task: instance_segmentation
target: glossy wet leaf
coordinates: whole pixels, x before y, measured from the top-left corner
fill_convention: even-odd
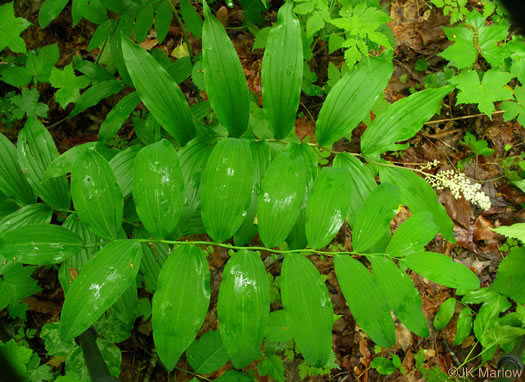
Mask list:
[[[282,243],[286,238],[292,229],[300,213],[300,209],[303,205],[305,195],[306,183],[306,171],[303,158],[300,154],[289,152],[281,152],[272,162],[269,167],[262,182],[261,193],[259,197],[257,209],[257,214],[260,238],[266,247],[274,247]]]
[[[227,263],[223,273],[223,279],[220,285],[217,310],[218,310],[219,327],[222,340],[235,368],[242,369],[257,359],[260,353],[270,308],[270,298],[269,283],[264,264],[257,252],[242,250],[232,256]]]
[[[432,116],[438,112],[443,98],[453,90],[453,87],[449,85],[444,87],[424,90],[413,94],[400,100],[389,106],[387,110],[376,118],[366,130],[361,139],[361,144],[362,152],[365,156],[374,157],[374,158],[387,151],[394,151],[407,148],[407,145],[396,144],[396,142],[408,140],[414,136],[422,127],[424,122],[428,121]]]
[[[399,320],[409,329],[416,334],[422,337],[428,337],[429,331],[427,321],[422,309],[422,300],[420,295],[413,282],[408,275],[397,267],[390,259],[380,256],[369,256],[368,258],[371,263],[376,282],[391,309]]]
[[[137,92],[134,92],[127,95],[120,100],[107,115],[99,130],[99,141],[104,142],[108,142],[119,130],[135,108],[140,103],[140,98]]]
[[[250,99],[246,79],[238,56],[230,39],[221,23],[211,13],[205,1],[203,12],[205,18],[202,36],[202,48],[204,73],[208,98],[215,113],[220,122],[228,131],[230,136],[237,137],[241,136],[247,129],[250,110]]]
[[[460,313],[457,320],[456,327],[456,332],[453,343],[454,346],[458,346],[462,344],[465,339],[469,336],[472,330],[472,311],[468,308],[464,308]]]
[[[184,182],[181,168],[176,151],[170,142],[164,139],[140,150],[136,158],[133,173],[133,196],[138,214],[147,230],[157,238],[162,239],[175,230],[177,224],[180,218],[184,194]]]
[[[134,165],[137,154],[144,146],[140,145],[134,145],[129,147],[115,155],[109,162],[111,168],[115,177],[123,198],[127,198],[132,192],[133,170]]]
[[[368,270],[363,264],[347,255],[340,255],[335,257],[334,264],[336,275],[340,286],[349,308],[356,322],[375,343],[383,347],[389,347],[395,344],[396,338],[395,328],[390,314],[388,304],[382,291],[378,286],[377,279]]]
[[[348,173],[343,169],[326,167],[321,170],[314,184],[307,203],[306,214],[306,235],[310,247],[314,249],[320,249],[330,243],[337,233],[342,225],[348,212],[350,201],[349,197],[351,185]]]
[[[0,251],[2,255],[21,263],[35,265],[52,264],[60,262],[77,253],[83,248],[83,241],[79,236],[67,229],[56,225],[48,224],[33,224],[20,227],[16,229],[3,233],[0,237]]]
[[[435,236],[440,228],[434,223],[432,214],[427,211],[422,211],[417,213],[416,213],[403,222],[393,236],[385,252],[394,257],[402,256],[406,256],[410,254],[423,251],[425,245],[429,243]]]
[[[73,282],[64,302],[61,315],[61,334],[63,338],[73,338],[82,333],[98,319],[109,307],[115,303],[128,287],[134,283],[139,268],[142,255],[142,249],[140,243],[126,239],[124,240],[116,240],[108,244],[86,263],[77,277]]]
[[[434,222],[439,228],[439,233],[449,241],[455,243],[453,231],[454,224],[448,215],[445,209],[438,201],[437,196],[433,189],[425,180],[409,170],[398,168],[380,166],[379,170],[381,182],[388,182],[396,185],[400,188],[401,194],[401,204],[408,206],[410,210],[413,214],[421,211],[427,211],[432,214]]]
[[[330,91],[320,111],[315,130],[317,139],[320,145],[325,146],[332,144],[344,137],[349,136],[354,128],[367,116],[388,83],[393,71],[393,66],[389,61],[379,57],[371,57],[363,60],[348,73],[340,79]]]
[[[254,166],[254,177],[250,203],[247,210],[247,214],[241,226],[234,236],[234,241],[237,246],[242,246],[250,242],[257,233],[259,227],[254,222],[257,212],[257,203],[259,195],[261,191],[261,184],[262,180],[271,160],[270,149],[268,144],[264,141],[250,141],[249,145],[252,153],[252,158]]]
[[[71,198],[67,178],[63,176],[55,178],[42,182],[45,171],[48,165],[59,155],[55,144],[51,135],[45,127],[37,120],[30,118],[26,123],[23,129],[19,132],[18,139],[18,160],[22,170],[32,188],[39,196],[43,200],[54,209],[69,209],[71,202]]]
[[[354,227],[355,221],[357,214],[363,205],[368,196],[377,186],[375,179],[375,174],[367,166],[354,156],[347,153],[338,153],[333,162],[333,167],[338,168],[342,168],[348,171],[351,189],[348,198],[350,202],[347,219],[351,227]]]
[[[1,219],[0,220],[0,234],[3,234],[23,226],[35,224],[39,224],[50,223],[53,212],[46,204],[40,203],[27,205],[15,211]]]
[[[88,224],[94,233],[102,238],[109,239],[115,239],[122,226],[123,206],[123,198],[115,177],[107,160],[100,154],[92,150],[87,150],[78,157],[73,166],[71,177],[71,186],[74,205],[78,215],[82,221]]]
[[[293,2],[285,2],[279,10],[276,23],[272,28],[268,37],[261,70],[263,103],[265,115],[268,121],[268,126],[276,139],[282,139],[287,137],[294,125],[301,92],[303,69],[303,47],[301,35],[301,27],[299,21],[293,14]]]
[[[430,252],[422,252],[413,254],[400,259],[403,264],[417,273],[434,282],[450,288],[474,289],[479,288],[480,282],[478,278],[470,269],[463,265],[455,262],[449,257],[442,254]]]
[[[326,286],[322,280],[319,272],[307,258],[301,255],[286,255],[281,269],[281,293],[283,306],[286,312],[288,324],[298,349],[308,364],[315,367],[324,367],[328,361],[331,353],[333,317],[333,307]]]
[[[16,147],[0,132],[0,191],[22,204],[33,204],[36,200],[36,195],[23,174],[18,161]]]
[[[65,175],[71,172],[72,168],[74,162],[78,156],[89,148],[95,146],[98,142],[88,142],[73,147],[65,152],[61,154],[52,161],[47,167],[44,174],[42,181],[52,178]]]
[[[434,317],[433,323],[435,330],[441,330],[445,328],[453,317],[456,306],[456,302],[455,298],[451,297],[443,302],[440,306],[438,311]]]
[[[382,238],[389,226],[389,224],[395,215],[399,204],[400,196],[399,188],[389,183],[383,183],[372,191],[364,202],[363,206],[358,212],[353,229],[352,244],[355,251],[363,252],[371,248],[376,242]]]
[[[199,339],[194,341],[186,351],[186,357],[190,365],[197,374],[207,374],[216,371],[225,365],[230,358],[224,347],[218,330],[205,332]]]
[[[58,277],[65,294],[67,294],[72,283],[88,260],[92,257],[102,248],[103,244],[100,238],[95,235],[89,228],[89,226],[81,221],[76,213],[68,216],[62,226],[77,234],[83,240],[85,247],[78,253],[66,259],[60,266],[58,274]]]
[[[191,345],[204,321],[208,309],[210,297],[210,274],[205,255],[198,247],[186,245],[177,248],[168,258],[162,267],[159,275],[157,287],[152,303],[152,314],[153,336],[158,356],[168,370],[173,370],[183,352]]]
[[[182,145],[186,144],[189,140],[195,136],[195,127],[193,123],[192,116],[188,104],[182,92],[176,82],[156,60],[142,48],[138,46],[122,34],[122,47],[123,55],[129,74],[141,100],[155,118],[169,134],[170,134]]]
[[[230,238],[240,227],[246,216],[251,197],[254,173],[254,169],[251,151],[247,140],[234,138],[225,138],[215,146],[209,158],[201,179],[201,210],[202,218],[207,234],[216,241],[221,242]]]

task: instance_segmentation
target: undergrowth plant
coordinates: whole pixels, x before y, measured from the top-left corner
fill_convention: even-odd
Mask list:
[[[366,119],[383,92],[393,72],[391,48],[373,56],[361,40],[388,47],[388,40],[377,30],[387,18],[373,5],[367,9],[350,1],[329,21],[318,3],[311,2],[325,22],[340,28],[348,43],[341,43],[351,67],[332,87],[316,120],[316,143],[301,142],[293,131],[303,82],[304,58],[303,28],[295,14],[308,3],[287,1],[279,10],[277,22],[268,33],[262,66],[262,110],[251,98],[240,61],[225,30],[204,1],[202,32],[202,56],[198,59],[208,100],[190,106],[178,84],[190,75],[180,75],[181,61],[172,62],[160,53],[149,53],[132,40],[132,21],[136,17],[134,37],[139,43],[151,26],[152,12],[172,14],[165,1],[138,8],[118,8],[126,2],[73,2],[74,19],[95,17],[99,26],[89,45],[97,46],[108,40],[118,77],[95,63],[79,60],[57,70],[56,45],[28,53],[19,34],[29,24],[14,15],[12,2],[0,7],[0,34],[10,36],[1,48],[9,47],[17,55],[2,72],[2,81],[25,88],[8,100],[23,111],[5,109],[4,117],[26,120],[15,145],[0,133],[0,188],[2,218],[0,225],[0,303],[14,318],[24,313],[19,300],[39,290],[30,276],[35,266],[56,265],[65,297],[59,324],[46,328],[46,349],[52,354],[63,354],[74,339],[92,325],[111,343],[126,340],[137,317],[151,318],[155,349],[166,370],[173,371],[183,353],[197,376],[215,371],[229,361],[239,370],[258,360],[258,374],[284,381],[284,366],[278,353],[303,357],[302,376],[324,373],[337,366],[332,348],[333,307],[325,281],[310,259],[334,264],[337,280],[354,319],[374,343],[386,349],[396,343],[396,331],[391,312],[412,332],[423,337],[430,335],[420,296],[406,270],[470,296],[480,288],[480,281],[470,269],[442,254],[425,251],[425,245],[438,235],[454,244],[453,224],[428,182],[417,174],[425,170],[401,168],[381,158],[384,153],[407,149],[407,143],[440,108],[442,99],[456,89],[450,83],[416,93],[393,103],[368,124],[358,153],[335,152],[331,147]],[[48,110],[38,104],[39,92],[29,84],[48,80],[57,90],[55,100],[64,108],[73,103],[70,118],[123,89],[126,94],[109,113],[99,129],[98,141],[80,144],[60,155],[48,130],[39,119]],[[524,304],[523,248],[516,248],[503,261],[487,301],[491,325],[484,319],[477,334],[484,348],[484,357],[510,341],[508,333],[524,333],[522,316],[500,320],[497,314],[510,304],[507,297]],[[217,248],[228,248],[230,257],[223,271],[217,306],[219,328],[197,338],[210,304],[210,271],[206,256]],[[119,129],[131,115],[137,137],[123,151],[110,146]],[[38,18],[43,27],[58,15],[67,2],[45,1]],[[351,251],[329,245],[347,220],[352,233]],[[390,223],[401,205],[409,207],[411,215],[392,236]],[[367,12],[378,21],[362,36],[351,23]],[[282,262],[279,281],[269,282],[266,263]],[[400,367],[398,360],[384,358],[373,366],[386,372]],[[485,19],[473,12],[469,24],[483,34]],[[220,378],[253,379],[253,375],[230,370]],[[143,282],[154,299],[138,299],[137,289]],[[119,14],[119,18],[103,18],[97,4]],[[454,82],[465,96],[478,97],[459,80]],[[489,43],[487,51],[498,62],[499,47]],[[270,302],[280,301],[284,309],[270,312]],[[107,342],[107,358],[120,363]],[[468,69],[477,59],[477,55],[457,68]],[[194,240],[194,234],[207,234],[210,239]],[[23,82],[13,83],[19,78],[13,70],[26,75]],[[132,114],[140,102],[146,110]],[[24,353],[26,371],[32,358]],[[511,72],[502,76],[508,81],[516,75]],[[257,234],[263,245],[252,245]],[[443,56],[459,61],[450,51]],[[468,80],[476,71],[462,74]],[[466,26],[461,36],[473,31]]]

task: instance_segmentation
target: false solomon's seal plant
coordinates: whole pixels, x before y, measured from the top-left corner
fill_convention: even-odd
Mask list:
[[[312,144],[302,143],[293,134],[301,89],[303,65],[301,30],[289,0],[282,6],[268,39],[262,66],[263,107],[267,130],[255,129],[251,123],[250,96],[241,63],[223,27],[204,2],[203,63],[208,100],[223,129],[212,129],[194,118],[186,99],[174,80],[152,56],[121,33],[122,65],[118,65],[122,78],[129,78],[135,90],[126,97],[127,110],[132,110],[140,100],[150,112],[149,124],[163,127],[166,138],[152,134],[146,146],[135,145],[118,153],[104,145],[116,132],[104,128],[97,143],[86,143],[59,155],[49,131],[37,120],[31,117],[20,132],[16,147],[0,134],[0,190],[22,206],[0,224],[0,251],[3,271],[17,264],[60,264],[59,278],[66,294],[60,324],[63,338],[76,338],[114,305],[137,297],[136,280],[139,271],[154,291],[152,307],[153,336],[158,356],[167,369],[172,371],[203,325],[210,303],[210,272],[203,247],[217,246],[235,250],[225,267],[217,298],[220,337],[235,368],[244,368],[259,357],[270,310],[270,289],[261,251],[283,254],[281,277],[282,304],[297,348],[310,365],[323,368],[331,358],[333,307],[326,286],[309,256],[333,255],[336,276],[355,321],[378,346],[391,347],[397,339],[391,312],[416,335],[427,336],[429,332],[420,296],[408,274],[407,269],[450,288],[477,289],[480,281],[471,270],[442,254],[425,252],[424,246],[438,234],[454,243],[453,224],[428,183],[414,172],[391,165],[380,158],[383,153],[408,147],[397,142],[409,140],[439,109],[442,98],[454,89],[450,86],[425,90],[396,102],[371,122],[361,139],[361,154],[338,153],[330,166],[319,168]],[[327,147],[349,134],[367,115],[386,86],[393,71],[391,50],[362,60],[332,88],[320,112],[315,131],[319,146]],[[330,243],[346,220],[352,230],[352,251],[336,252],[320,250]],[[408,206],[412,214],[391,237],[389,224],[400,205]],[[207,233],[212,241],[187,241],[185,235]],[[258,233],[264,247],[246,247]],[[63,224],[50,224],[54,210],[62,217]],[[130,233],[128,221],[140,222]]]

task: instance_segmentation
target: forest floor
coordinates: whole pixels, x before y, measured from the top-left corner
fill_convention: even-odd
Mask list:
[[[438,191],[439,199],[453,220],[457,244],[451,244],[438,235],[427,247],[430,251],[444,253],[472,269],[480,279],[482,287],[490,285],[494,279],[498,265],[504,254],[500,249],[506,239],[492,231],[492,227],[525,221],[525,211],[519,208],[525,201],[525,196],[504,177],[504,159],[523,150],[523,128],[516,122],[504,122],[501,114],[495,114],[491,120],[471,106],[456,108],[453,94],[444,103],[440,115],[436,115],[410,142],[410,147],[400,155],[384,158],[409,167],[440,160],[439,170],[454,169],[461,163],[465,175],[482,183],[482,189],[490,198],[493,207],[483,212],[464,199],[455,199],[449,191]],[[461,363],[477,341],[471,335],[461,346],[452,347],[455,331],[455,318],[445,329],[438,332],[433,329],[432,321],[442,302],[455,295],[455,291],[435,284],[415,274],[411,276],[423,299],[423,309],[429,323],[430,336],[426,338],[417,337],[397,321],[397,344],[380,354],[386,357],[396,354],[401,359],[406,375],[397,371],[389,376],[381,376],[369,366],[374,354],[373,343],[355,323],[336,280],[332,259],[314,257],[313,262],[321,273],[327,276],[327,283],[334,306],[334,313],[342,316],[333,326],[333,346],[340,369],[333,369],[330,375],[312,377],[308,380],[353,381],[418,381],[423,379],[415,364],[415,354],[423,348],[425,359],[423,367],[430,369],[436,366],[445,371],[454,366],[455,356]],[[425,74],[442,70],[446,61],[436,55],[450,45],[441,27],[450,25],[448,17],[434,10],[429,15],[424,1],[410,0],[395,0],[390,6],[391,28],[397,42],[394,62],[395,70],[384,94],[390,103],[407,96],[410,88],[422,87]],[[44,88],[40,98],[50,106],[47,124],[61,153],[77,144],[96,140],[99,126],[118,99],[111,97],[73,119],[65,120],[66,114]],[[88,42],[94,31],[93,25],[84,21],[72,29],[69,5],[58,19],[44,30],[34,26],[25,31],[22,36],[30,49],[57,42],[61,53],[58,66],[67,65],[75,54],[94,62],[99,50],[87,51]],[[166,371],[155,358],[151,330],[151,321],[138,320],[131,338],[119,344],[123,356],[120,381],[166,381]],[[41,267],[33,274],[43,291],[24,300],[28,306],[26,327],[39,330],[44,324],[58,320],[64,296],[54,268]],[[229,34],[240,57],[251,90],[261,98],[260,77],[263,50],[253,48],[254,36],[238,26],[242,24],[243,10],[237,5],[232,9],[224,7],[218,10],[222,22],[231,28]],[[201,332],[217,328],[217,296],[223,268],[228,258],[226,250],[218,248],[209,256],[212,291],[210,309]],[[303,96],[295,129],[299,139],[309,136],[311,142],[315,142],[315,122],[323,98]],[[310,64],[311,69],[318,77],[317,84],[325,84],[327,77],[328,48],[320,40]],[[158,45],[153,33],[142,43],[142,47],[162,49],[169,54],[181,41],[182,31],[174,25],[162,45]],[[462,142],[467,131],[486,141],[495,153],[491,156],[477,156]],[[367,126],[361,125],[353,131],[352,141],[343,140],[333,145],[336,151],[359,152],[360,137]],[[287,381],[300,381],[297,356],[295,361],[285,360]],[[332,243],[350,249],[351,233],[346,224]],[[178,381],[188,381],[194,376],[182,370],[190,368],[183,357],[176,374]],[[17,13],[37,25],[37,7],[27,7]],[[196,100],[196,91],[188,79],[181,85],[191,104]],[[392,224],[393,232],[410,214],[406,208],[399,212]],[[264,16],[267,27],[276,20],[277,9],[274,5]],[[425,73],[414,70],[415,62],[422,57],[430,64]],[[134,136],[130,121],[120,132],[122,139],[129,140]],[[43,355],[45,351],[42,341],[37,336],[28,342]],[[229,363],[217,372],[206,377],[212,380],[233,367]],[[280,274],[280,262],[275,262],[267,271],[276,276]],[[196,54],[201,50],[200,39],[191,39],[192,49]],[[2,132],[15,139],[18,128],[7,129],[0,126]],[[330,55],[331,61],[342,66],[344,58]],[[9,319],[5,311],[0,314],[5,326]],[[497,355],[486,367],[496,368]],[[139,297],[148,297],[147,292],[141,289]],[[477,367],[477,359],[466,367]],[[247,367],[255,370],[255,363]],[[274,304],[272,310],[281,306]]]

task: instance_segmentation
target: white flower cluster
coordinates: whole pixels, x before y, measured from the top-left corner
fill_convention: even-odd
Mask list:
[[[435,176],[427,176],[427,181],[438,190],[442,190],[446,188],[449,188],[453,196],[457,199],[462,195],[467,200],[478,206],[484,210],[490,209],[491,205],[489,197],[480,190],[482,186],[478,183],[473,183],[462,173],[458,173],[452,170],[439,171]]]

